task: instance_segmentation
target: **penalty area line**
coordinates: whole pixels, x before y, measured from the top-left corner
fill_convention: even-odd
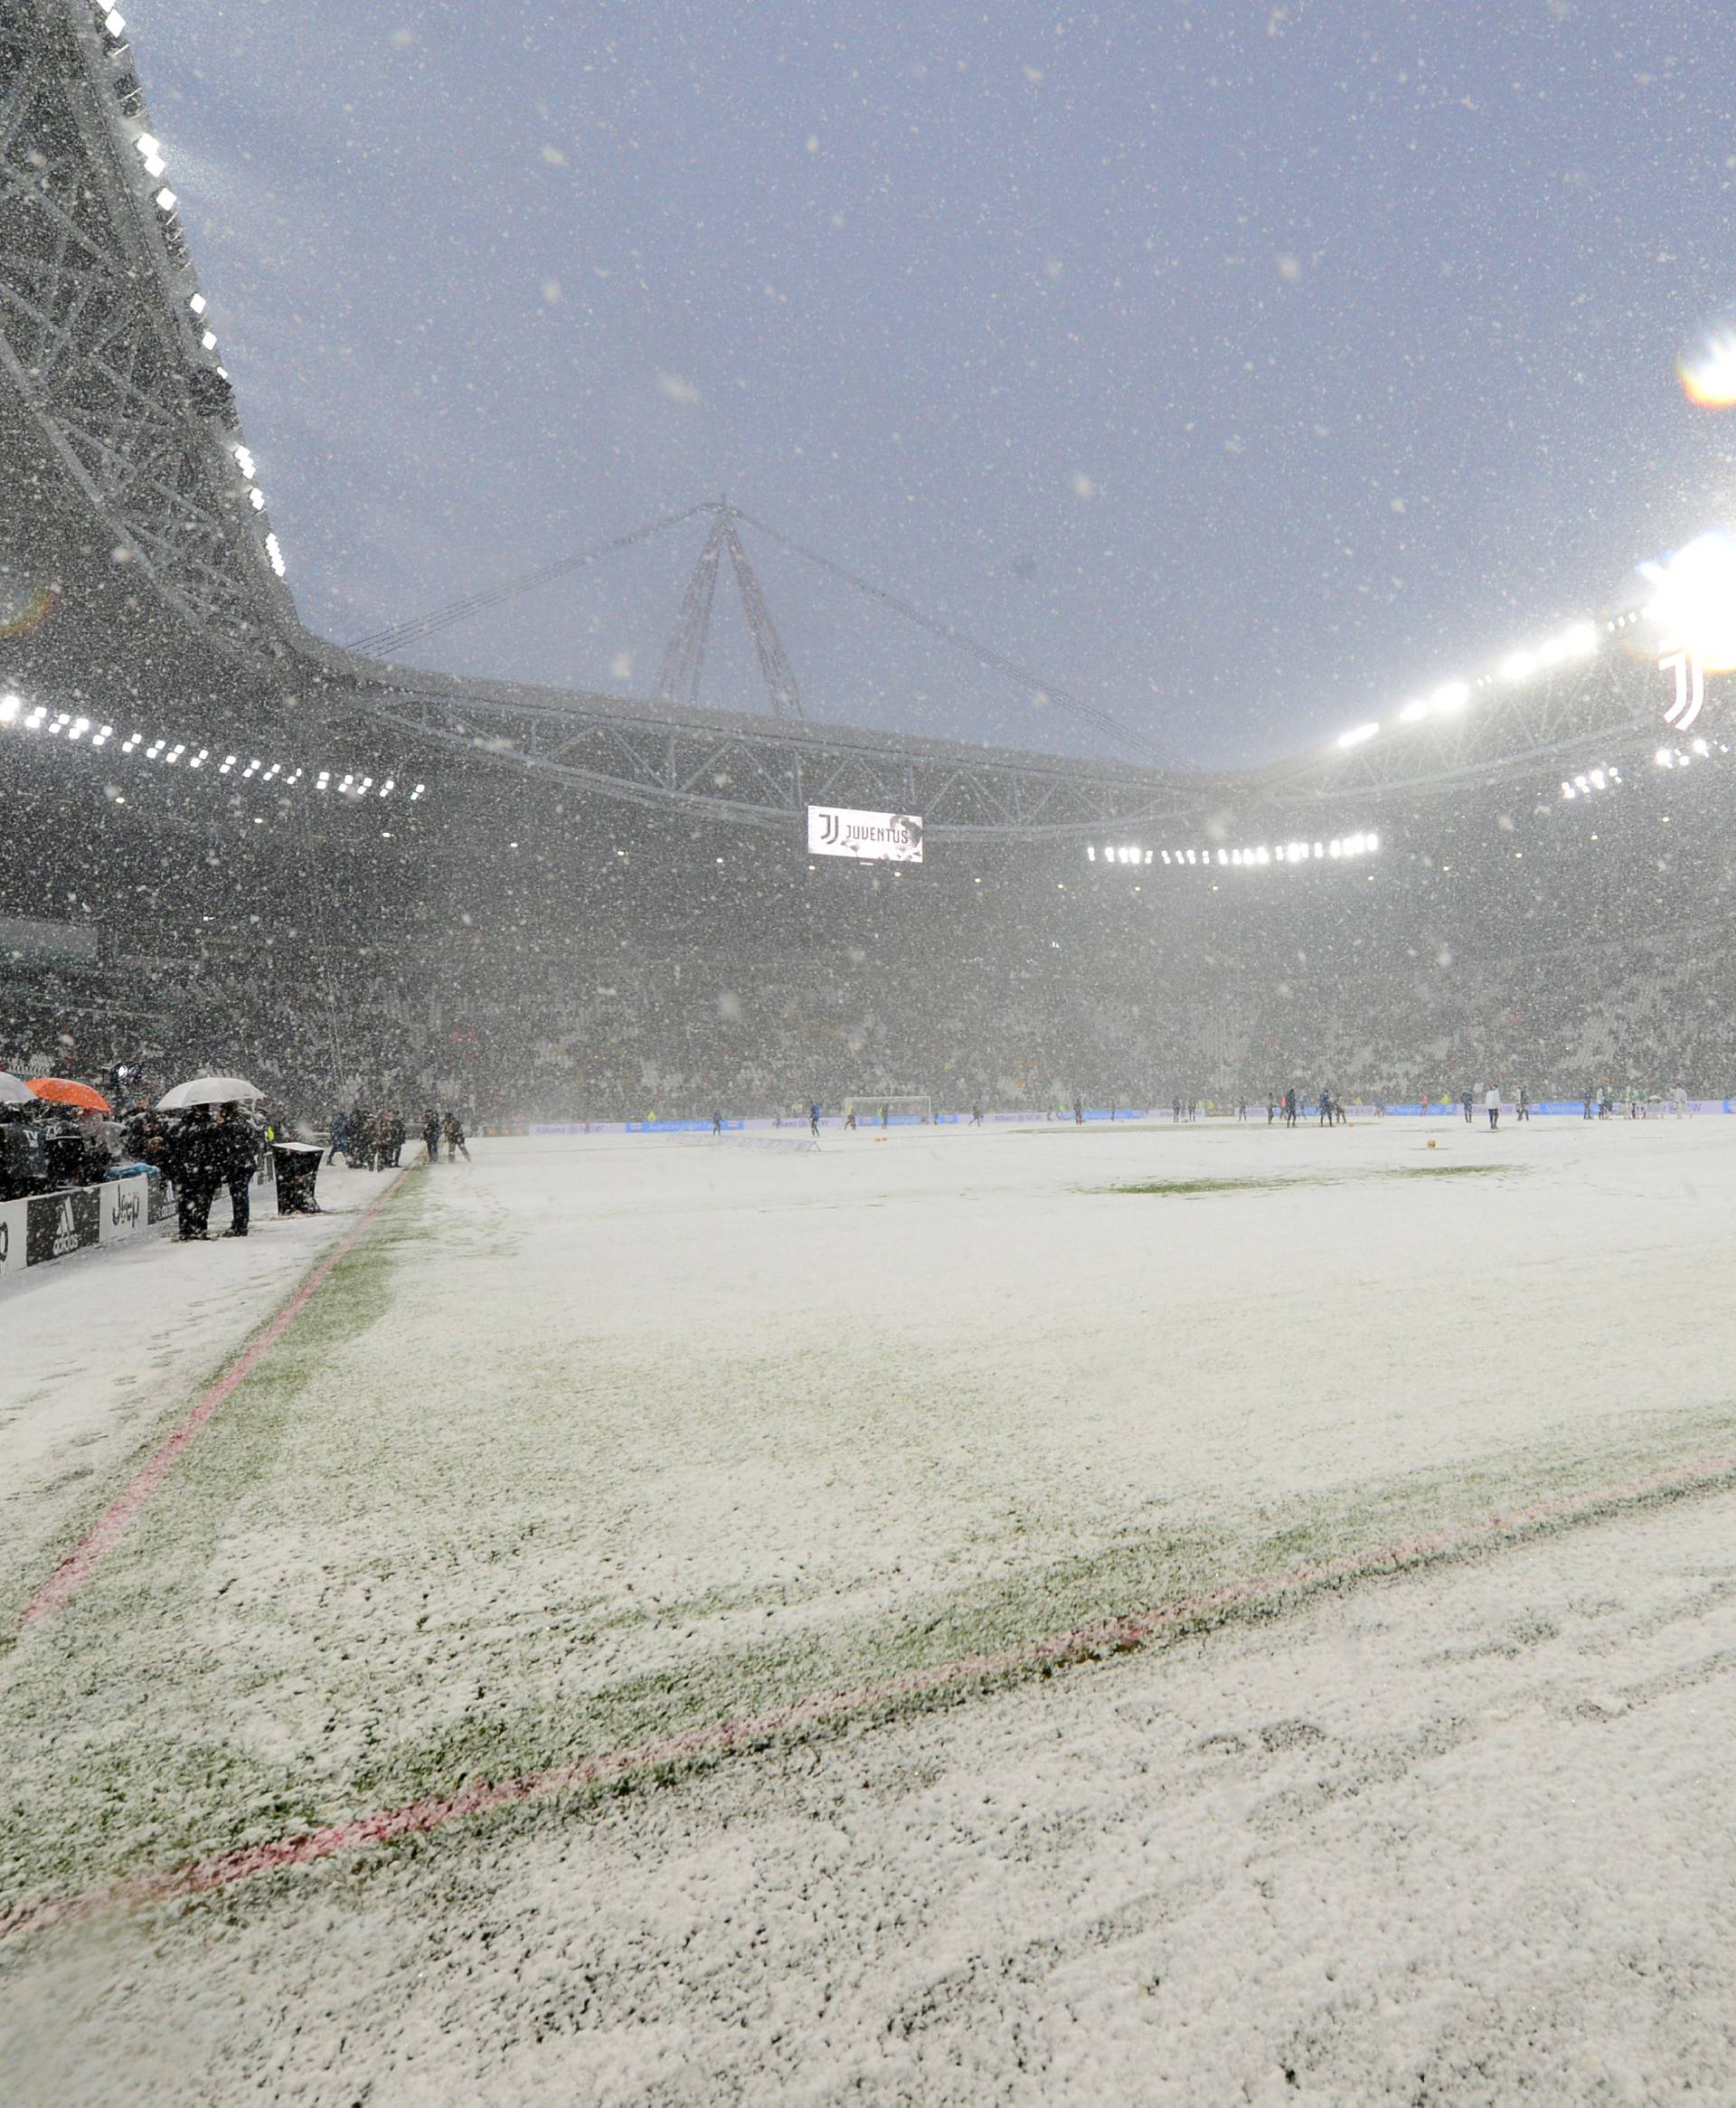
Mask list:
[[[1736,1481],[1736,1453],[1529,1505],[1330,1559],[1252,1577],[999,1650],[970,1656],[656,1738],[571,1763],[496,1782],[476,1781],[456,1791],[163,1870],[98,1883],[82,1890],[0,1909],[0,1942],[114,1909],[187,1899],[371,1846],[429,1833],[457,1820],[689,1763],[758,1750],[790,1734],[977,1683],[1053,1670],[1142,1650],[1186,1630],[1213,1624],[1243,1606],[1303,1597],[1328,1587],[1406,1570],[1478,1546],[1496,1547],[1557,1525],[1587,1521],[1647,1499],[1716,1490]]]
[[[353,1226],[315,1267],[272,1318],[207,1388],[24,1606],[20,1621],[21,1631],[63,1607],[80,1590],[161,1487],[176,1460],[221,1407],[288,1331],[338,1264],[354,1247],[409,1174],[407,1166],[373,1198]]]

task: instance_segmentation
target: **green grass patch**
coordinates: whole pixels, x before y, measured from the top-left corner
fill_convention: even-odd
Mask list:
[[[1112,1194],[1182,1196],[1245,1191],[1269,1191],[1294,1186],[1335,1183],[1330,1177],[1302,1175],[1291,1177],[1239,1177],[1164,1179],[1118,1185],[1098,1190]]]
[[[1171,1196],[1185,1196],[1254,1191],[1274,1191],[1303,1186],[1333,1186],[1404,1178],[1434,1179],[1510,1176],[1528,1167],[1502,1164],[1442,1165],[1335,1170],[1266,1176],[1253,1175],[1151,1180],[1120,1184],[1093,1190],[1103,1194]]]
[[[1459,1165],[1444,1164],[1438,1166],[1422,1165],[1401,1167],[1382,1175],[1412,1178],[1443,1178],[1514,1176],[1527,1170],[1528,1165],[1480,1163]]]

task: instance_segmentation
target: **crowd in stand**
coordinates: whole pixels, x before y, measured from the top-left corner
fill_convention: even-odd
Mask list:
[[[879,1092],[929,1095],[936,1104],[1053,1107],[1081,1092],[1091,1104],[1232,1103],[1301,1079],[1350,1102],[1443,1101],[1495,1079],[1532,1097],[1724,1095],[1736,1065],[1725,1020],[1736,1007],[1736,971],[1722,965],[1727,948],[1688,932],[1479,961],[1323,954],[1278,974],[1254,952],[1159,970],[1140,988],[1110,960],[1068,971],[983,958],[860,969],[809,959],[712,960],[696,952],[641,961],[631,975],[542,970],[533,959],[437,983],[401,961],[350,974],[298,1032],[286,1026],[295,991],[258,973],[259,1016],[250,1024],[241,993],[214,1018],[200,983],[156,986],[145,1018],[133,968],[61,976],[58,1001],[42,978],[0,1018],[0,1059],[23,1073],[77,1073],[116,1082],[117,1049],[161,1081],[211,1064],[213,1048],[241,1047],[288,1126],[307,1130],[333,1099],[334,1046],[349,1070],[378,1078],[388,1110],[341,1114],[339,1151],[354,1161],[399,1163],[410,1123],[395,1105],[468,1101],[487,1120],[773,1114]],[[431,1156],[453,1146],[441,1111]]]
[[[0,1067],[109,1080],[123,1061],[156,1087],[239,1057],[290,1127],[322,1128],[368,1077],[374,1108],[456,1107],[480,1121],[777,1114],[878,1092],[927,1096],[938,1106],[1163,1105],[1175,1099],[1230,1105],[1298,1082],[1352,1103],[1438,1101],[1495,1080],[1533,1098],[1722,1096],[1736,1084],[1736,1054],[1725,1022],[1736,1010],[1736,952],[1725,924],[1500,951],[1454,935],[1425,941],[1418,902],[1298,922],[1276,893],[1173,931],[1146,916],[1102,925],[1055,922],[1056,938],[1030,939],[1017,902],[994,924],[950,931],[939,908],[866,947],[772,932],[631,948],[616,931],[562,931],[526,918],[455,945],[409,918],[322,952],[305,938],[223,935],[171,957],[106,941],[101,963],[13,963],[0,981]],[[396,1161],[404,1141],[358,1134],[375,1161]]]

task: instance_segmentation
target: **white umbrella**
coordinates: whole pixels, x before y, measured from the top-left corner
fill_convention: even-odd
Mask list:
[[[265,1093],[246,1079],[231,1076],[201,1076],[175,1086],[157,1101],[158,1111],[176,1111],[196,1106],[205,1106],[262,1100]]]
[[[24,1082],[9,1073],[0,1072],[0,1104],[26,1105],[41,1102]]]

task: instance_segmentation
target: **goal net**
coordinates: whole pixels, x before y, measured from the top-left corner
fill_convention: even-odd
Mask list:
[[[846,1124],[853,1119],[858,1128],[931,1123],[933,1116],[931,1101],[928,1095],[870,1093],[844,1098],[842,1110]]]

